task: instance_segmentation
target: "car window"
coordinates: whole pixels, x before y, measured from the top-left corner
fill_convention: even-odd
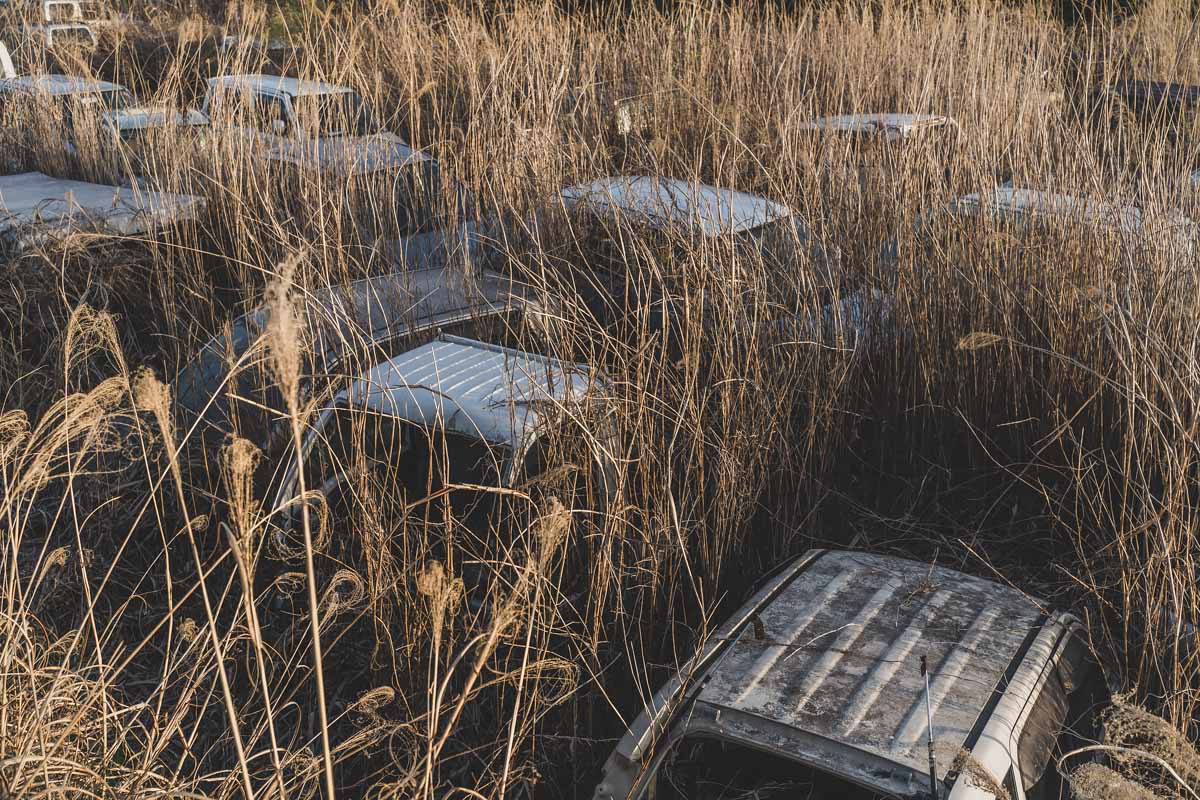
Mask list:
[[[259,130],[265,133],[280,135],[287,135],[291,133],[286,107],[282,99],[261,95],[254,95],[251,104],[251,115],[250,122]],[[283,123],[282,131],[277,130],[279,121]]]
[[[1098,739],[1098,713],[1105,701],[1106,688],[1102,674],[1087,645],[1075,634],[1071,634],[1059,663],[1048,678],[1025,723],[1018,742],[1018,761],[1021,780],[1027,800],[1058,800],[1069,797],[1069,790],[1057,768],[1057,758],[1073,749]]]
[[[656,774],[641,796],[641,800],[723,800],[730,798],[755,798],[759,800],[881,800],[889,797],[783,757],[741,745],[704,737],[686,737],[673,746],[664,759]]]
[[[412,435],[409,426],[402,421],[364,409],[338,407],[317,433],[305,460],[305,481],[308,488],[324,488],[327,493],[336,485],[345,490],[366,489],[389,496],[406,478],[401,456],[408,451]]]
[[[298,124],[308,135],[318,138],[345,136],[364,136],[379,133],[380,127],[366,103],[355,92],[333,92],[333,93],[302,95],[293,98],[292,103]]]

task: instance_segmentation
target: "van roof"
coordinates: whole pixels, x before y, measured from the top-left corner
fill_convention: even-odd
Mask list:
[[[1085,225],[1099,231],[1109,231],[1131,236],[1165,233],[1169,234],[1174,243],[1189,251],[1194,248],[1199,231],[1196,223],[1176,209],[1158,218],[1149,217],[1139,207],[1121,206],[1090,198],[1008,186],[1002,186],[983,194],[970,194],[956,200],[949,207],[950,212],[958,215],[975,214],[985,211],[997,217],[1022,217],[1045,216]]]
[[[812,766],[884,792],[902,795],[928,790],[925,685],[919,669],[920,656],[928,656],[930,695],[938,773],[946,775],[955,756],[986,712],[1003,675],[1017,663],[1046,621],[1038,602],[1013,589],[946,569],[888,556],[846,552],[824,552],[757,613],[762,625],[740,627],[703,678],[693,715],[699,724],[719,725],[721,736],[757,746],[777,744]]]
[[[121,85],[101,80],[82,77],[57,74],[39,74],[0,79],[0,91],[42,92],[55,96],[106,91],[121,91],[125,89]]]
[[[791,215],[792,211],[785,205],[751,194],[682,180],[655,176],[615,176],[562,189],[560,196],[568,209],[584,204],[641,217],[646,224],[657,229],[684,229],[706,237],[738,233]]]
[[[447,431],[519,449],[550,411],[580,400],[593,385],[607,383],[595,368],[443,333],[436,340],[377,365],[335,398],[335,404],[363,408],[422,426],[438,424]]]
[[[802,123],[798,126],[803,130],[870,135],[882,133],[889,137],[906,138],[916,131],[943,126],[954,123],[951,118],[943,115],[899,113],[873,113],[830,116]]]
[[[354,91],[348,87],[317,81],[275,75],[255,74],[213,76],[207,80],[210,88],[244,89],[262,93],[294,97],[306,95],[339,94]]]

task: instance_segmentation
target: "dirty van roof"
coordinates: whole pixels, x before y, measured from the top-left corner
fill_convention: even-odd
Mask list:
[[[890,113],[874,113],[831,116],[801,123],[800,129],[838,133],[867,134],[883,133],[890,136],[907,137],[916,131],[945,126],[954,123],[949,116],[930,114]]]
[[[676,179],[653,176],[615,176],[566,188],[559,193],[567,209],[583,203],[641,217],[650,226],[657,229],[685,228],[706,237],[738,233],[791,215],[792,211],[785,205],[747,193]]]
[[[323,82],[282,76],[261,74],[239,74],[208,78],[208,86],[215,87],[252,90],[258,92],[286,95],[292,97],[308,95],[339,94],[352,92],[352,88]]]
[[[460,337],[443,334],[432,342],[377,365],[336,398],[335,404],[363,408],[422,426],[440,425],[445,430],[497,444],[519,447],[539,425],[549,408],[564,406],[582,399],[590,387],[606,380],[594,368]]]
[[[190,195],[152,191],[139,186],[113,186],[50,177],[42,173],[30,172],[0,177],[0,236],[26,244],[50,237],[54,234],[81,231],[122,235],[132,235],[196,217],[206,204],[203,198]]]
[[[39,74],[0,79],[0,91],[42,92],[55,96],[92,92],[113,91],[124,91],[124,86],[101,80],[57,74]]]
[[[1098,229],[1110,230],[1132,235],[1142,233],[1147,220],[1142,210],[1132,206],[1120,206],[1088,198],[1006,186],[997,188],[985,194],[971,194],[958,199],[949,207],[953,214],[974,214],[985,208],[998,215],[1023,216],[1045,215],[1082,223]],[[1175,230],[1189,247],[1197,232],[1196,223],[1177,211],[1168,214],[1161,222],[1167,227]]]
[[[925,687],[919,668],[920,655],[928,657],[938,773],[944,775],[987,707],[999,680],[1022,654],[1045,620],[1038,603],[1015,590],[947,569],[887,556],[829,551],[819,557],[758,613],[762,626],[743,626],[704,677],[695,714],[717,722],[724,737],[760,744],[772,737],[819,768],[881,791],[905,796],[928,788]]]

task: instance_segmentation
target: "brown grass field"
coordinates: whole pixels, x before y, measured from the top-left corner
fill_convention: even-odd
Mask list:
[[[500,270],[559,302],[504,334],[525,348],[604,366],[612,391],[582,429],[615,431],[616,496],[598,505],[569,442],[552,454],[562,468],[509,497],[485,553],[471,548],[444,496],[409,503],[363,489],[362,513],[336,527],[314,513],[306,538],[281,543],[270,537],[264,475],[293,452],[233,438],[206,455],[176,411],[168,380],[230,318],[270,297],[270,326],[254,352],[288,400],[282,437],[307,425],[320,400],[295,388],[306,345],[291,305],[304,292],[380,272],[355,246],[364,200],[322,180],[283,181],[222,137],[164,137],[145,146],[136,169],[160,188],[203,195],[208,207],[199,222],[150,242],[76,237],[0,261],[0,797],[319,797],[437,797],[590,797],[604,757],[653,691],[749,593],[758,574],[812,546],[856,547],[926,559],[1012,584],[1077,614],[1125,695],[1110,737],[1161,754],[1197,786],[1200,648],[1184,620],[1200,621],[1197,532],[1200,494],[1200,262],[1150,235],[1107,241],[1068,227],[1021,241],[990,223],[913,225],[922,212],[1005,181],[1143,207],[1151,220],[1200,210],[1189,181],[1200,139],[1187,122],[1136,119],[1093,90],[1124,76],[1200,83],[1197,24],[1187,3],[1153,0],[1124,20],[1069,28],[1038,7],[984,2],[836,2],[786,14],[737,4],[572,14],[527,0],[494,6],[390,0],[367,12],[230,5],[221,18],[135,3],[129,21],[104,27],[99,51],[64,67],[104,76],[176,107],[199,104],[205,77],[265,68],[253,46],[218,50],[221,35],[288,40],[274,68],[357,87],[393,131],[431,153],[479,199],[472,212],[516,222],[563,186],[610,174],[663,174],[764,194],[799,210],[823,243],[840,248],[844,273],[817,292],[812,271],[743,258],[737,287],[716,279],[727,253],[641,243],[625,254],[631,265],[691,298],[672,347],[662,347],[643,311],[631,311],[619,336],[563,291],[561,276],[591,253],[588,236],[558,235],[545,250],[507,241]],[[760,321],[770,308],[811,315],[829,298],[867,286],[895,295],[895,329],[853,347],[773,335]],[[950,114],[962,130],[892,152],[809,135],[798,123],[825,114],[887,110]],[[111,179],[112,157],[98,138],[65,160],[60,121],[49,115],[0,128],[5,171]],[[1109,763],[1157,796],[1194,796],[1135,758]],[[617,106],[639,100],[638,131],[618,132]],[[884,239],[896,241],[896,262],[877,260]]]

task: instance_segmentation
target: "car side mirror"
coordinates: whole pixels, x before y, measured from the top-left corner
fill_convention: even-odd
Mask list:
[[[284,120],[276,119],[271,122],[271,131],[276,135],[282,136],[287,132],[287,125]]]

